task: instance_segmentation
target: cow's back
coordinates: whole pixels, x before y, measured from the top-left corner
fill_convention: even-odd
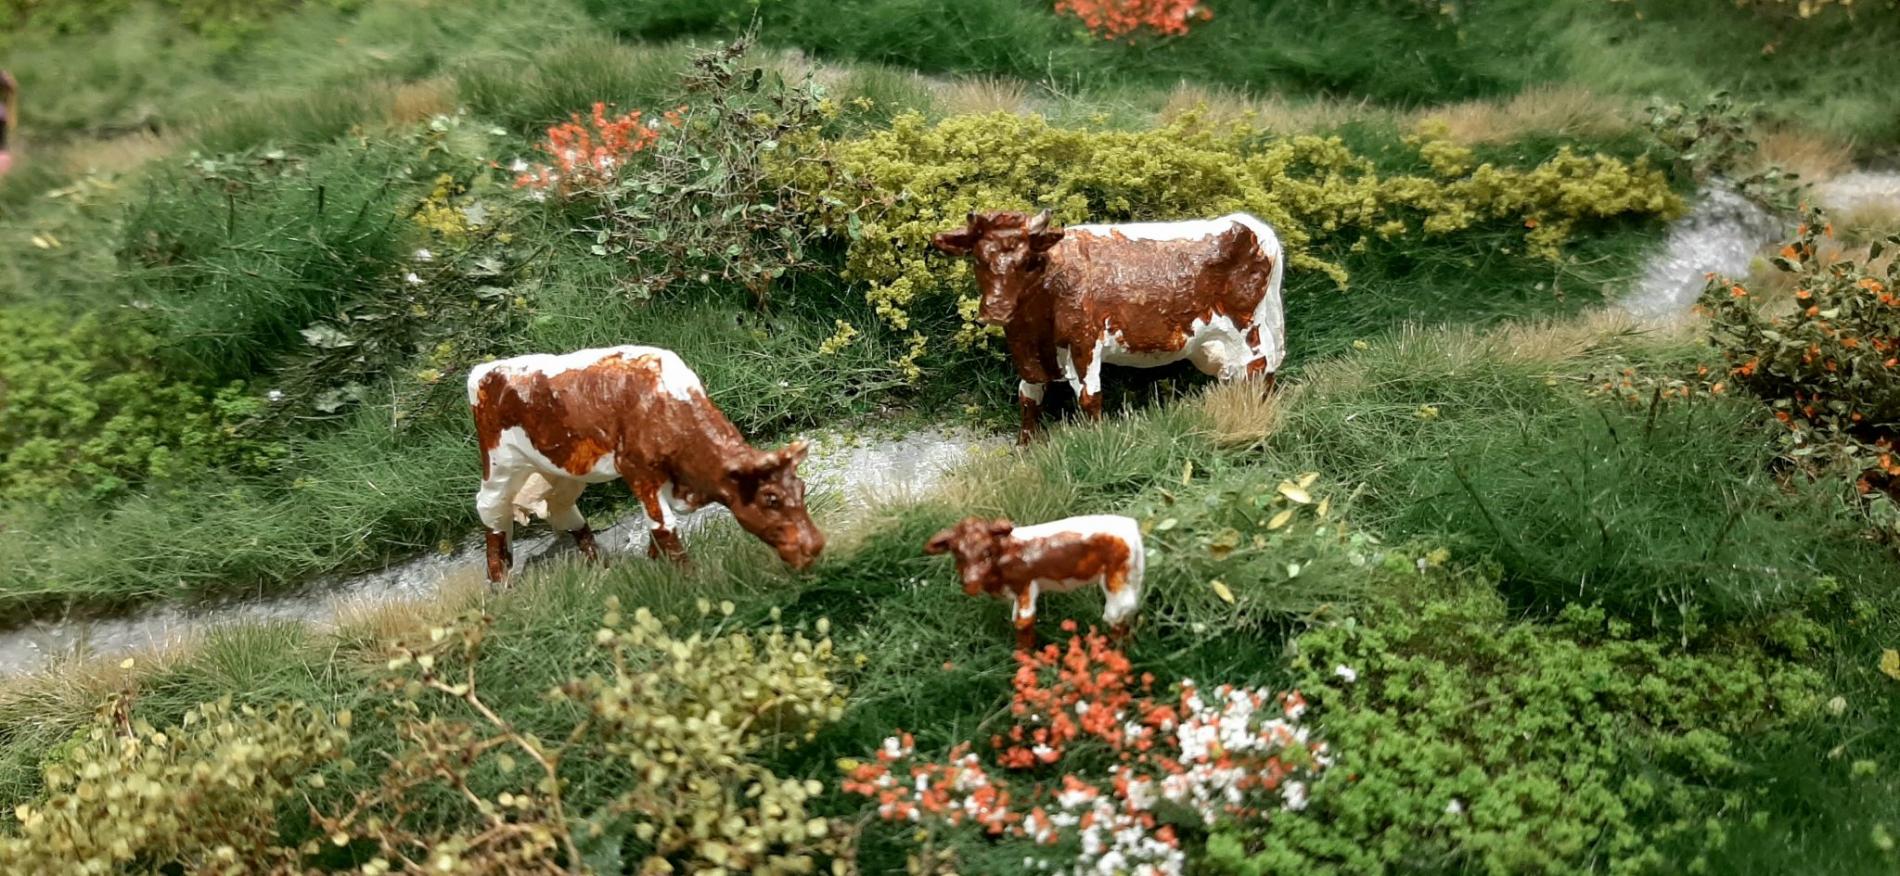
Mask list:
[[[708,403],[697,377],[676,354],[661,348],[629,345],[559,354],[534,354],[484,363],[471,370],[467,388],[485,463],[500,449],[523,456],[548,473],[591,478],[609,478],[615,456],[650,451],[639,439],[648,434],[662,432],[669,421],[694,419],[679,413],[680,407]]]
[[[1279,258],[1278,241],[1268,225],[1243,213],[1214,219],[1179,222],[1068,226],[1062,241],[1050,252],[1049,287],[1053,294],[1058,334],[1088,333],[1108,322],[1129,351],[1178,351],[1198,321],[1202,326],[1224,316],[1243,329],[1259,319],[1271,293]]]

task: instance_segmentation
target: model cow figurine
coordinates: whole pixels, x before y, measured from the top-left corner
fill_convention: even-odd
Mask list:
[[[1081,410],[1094,419],[1101,416],[1101,367],[1104,363],[1152,367],[1185,359],[1222,380],[1264,375],[1269,387],[1285,353],[1281,290],[1284,255],[1274,230],[1256,217],[1238,213],[1211,220],[1051,228],[1046,210],[1034,216],[1012,212],[970,213],[963,228],[935,235],[932,245],[947,254],[972,256],[981,293],[979,321],[1004,328],[1007,345],[1020,380],[1021,442],[1028,443],[1036,427],[1046,384],[1060,376],[1074,389]]]
[[[476,505],[487,532],[487,568],[490,581],[504,581],[513,563],[510,545],[516,495],[533,475],[546,478],[545,513],[554,528],[572,533],[583,555],[596,557],[593,535],[574,503],[588,484],[624,479],[651,521],[649,556],[685,557],[673,516],[716,502],[729,508],[740,525],[775,549],[794,568],[806,567],[821,553],[826,540],[806,513],[804,484],[795,471],[807,452],[802,441],[769,453],[753,448],[707,396],[695,373],[673,352],[655,347],[622,346],[557,355],[530,355],[481,364],[469,373],[468,392],[480,445],[483,479]]]
[[[926,554],[952,553],[966,593],[1004,596],[1012,601],[1018,649],[1034,649],[1036,642],[1035,623],[1038,594],[1043,591],[1068,592],[1096,582],[1105,592],[1104,620],[1118,637],[1125,634],[1139,606],[1145,557],[1139,525],[1134,519],[1116,515],[1088,515],[1019,528],[1006,519],[967,518],[933,536],[924,547]]]

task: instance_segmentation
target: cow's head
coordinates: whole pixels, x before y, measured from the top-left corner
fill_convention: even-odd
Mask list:
[[[934,535],[923,548],[926,554],[950,553],[954,557],[965,592],[975,596],[991,588],[996,582],[996,564],[1015,548],[1011,534],[1014,528],[1012,522],[1006,519],[989,520],[978,517],[968,517]]]
[[[1062,228],[1049,228],[1050,214],[1046,210],[1033,216],[1015,212],[970,213],[963,228],[934,235],[932,242],[934,248],[951,255],[973,257],[982,296],[978,319],[988,325],[1002,325],[1008,322],[1023,297],[1040,284],[1047,261],[1047,252],[1064,237]]]
[[[823,550],[826,539],[810,518],[805,503],[805,483],[797,476],[796,468],[807,456],[807,445],[799,440],[778,451],[753,453],[727,464],[726,472],[734,485],[734,499],[728,506],[741,527],[773,547],[784,562],[798,570],[811,565]]]

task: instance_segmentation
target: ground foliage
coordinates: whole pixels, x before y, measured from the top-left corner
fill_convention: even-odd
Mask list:
[[[1516,621],[1496,592],[1480,583],[1402,597],[1298,636],[1292,668],[1337,759],[1312,787],[1311,817],[1274,819],[1261,830],[1220,832],[1208,844],[1213,871],[1252,874],[1286,871],[1368,873],[1456,870],[1488,873],[1645,872],[1666,862],[1659,844],[1683,835],[1719,849],[1722,836],[1705,825],[1700,814],[1768,792],[1751,787],[1749,767],[1738,758],[1751,735],[1814,717],[1821,707],[1823,682],[1813,670],[1750,652],[1686,653],[1589,608],[1573,607],[1548,626]]]

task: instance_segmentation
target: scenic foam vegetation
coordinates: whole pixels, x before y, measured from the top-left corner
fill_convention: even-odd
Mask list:
[[[568,0],[0,3],[0,64],[21,82],[0,217],[0,636],[79,630],[45,666],[0,644],[0,871],[26,873],[1890,873],[1900,866],[1900,300],[1900,204],[1874,196],[1833,204],[1816,184],[1900,158],[1900,97],[1891,84],[1900,13],[1890,2],[1027,0]],[[328,623],[234,621],[162,648],[90,653],[88,622],[246,604],[477,542],[478,454],[464,376],[494,357],[633,343],[677,351],[737,428],[762,448],[804,436],[869,445],[917,429],[1013,435],[1017,382],[999,330],[979,324],[972,267],[929,246],[973,211],[1046,209],[1058,224],[1258,215],[1286,246],[1287,361],[1275,388],[1210,381],[1188,366],[1107,369],[1105,420],[1075,418],[1066,389],[1036,444],[980,443],[940,486],[874,498],[814,486],[813,515],[830,539],[815,567],[797,573],[727,520],[688,531],[689,566],[624,554],[594,565],[563,549],[497,588],[453,564],[421,591],[372,592]],[[1098,587],[1040,596],[1037,649],[1014,651],[1007,605],[966,595],[950,560],[922,552],[932,534],[970,514],[1028,523],[1110,512],[1139,520],[1147,548],[1140,621],[1126,639],[1107,635]],[[1671,276],[1682,318],[1641,322],[1624,308],[1709,197],[1734,198],[1778,230],[1744,271]],[[580,500],[597,528],[639,511],[626,486],[602,484]]]

